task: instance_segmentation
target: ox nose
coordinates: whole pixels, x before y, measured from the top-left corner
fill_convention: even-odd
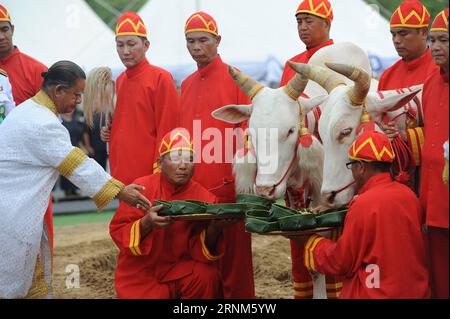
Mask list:
[[[276,187],[270,186],[256,186],[256,191],[259,196],[262,196],[267,198],[272,199],[274,194],[275,188]]]
[[[322,192],[321,204],[329,208],[334,208],[336,204],[335,201],[336,196],[336,192],[324,192],[323,194]]]

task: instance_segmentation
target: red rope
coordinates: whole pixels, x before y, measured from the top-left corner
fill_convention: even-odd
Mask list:
[[[406,185],[410,185],[410,176],[408,172],[413,165],[412,160],[413,156],[410,149],[404,140],[399,136],[398,136],[390,142],[395,153],[395,159],[393,165],[393,172],[395,180]]]
[[[332,191],[330,195],[330,199],[334,199],[336,196],[336,195],[352,186],[357,182],[353,181],[351,182],[345,186],[335,191]]]
[[[282,182],[287,176],[294,164],[297,158],[297,151],[299,146],[298,142],[295,149],[295,151],[294,156],[288,168],[282,176],[278,181],[278,182],[273,185],[273,189],[274,189],[282,183]]]

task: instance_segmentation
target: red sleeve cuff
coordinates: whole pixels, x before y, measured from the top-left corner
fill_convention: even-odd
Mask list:
[[[217,250],[218,254],[216,255],[211,254],[205,243],[206,231],[207,230],[203,230],[200,234],[200,240],[202,247],[202,252],[204,257],[209,261],[216,261],[221,258],[224,254],[223,249],[221,249],[220,244],[219,242],[217,245],[218,249]],[[220,238],[219,241],[220,242],[221,242]]]
[[[412,152],[414,159],[415,165],[418,166],[421,164],[421,153],[424,142],[424,136],[423,127],[418,127],[411,129],[407,129],[406,132],[408,142],[408,146],[409,146]]]
[[[140,224],[141,219],[134,221],[131,227],[128,244],[128,251],[132,254],[130,255],[139,256],[147,255],[150,253],[152,245],[152,237],[153,239],[152,233],[148,234],[145,238],[142,238]]]
[[[305,245],[304,254],[304,261],[305,265],[308,270],[318,272],[317,268],[317,264],[315,258],[314,253],[317,248],[319,243],[324,240],[326,238],[318,235],[312,235],[308,240]]]

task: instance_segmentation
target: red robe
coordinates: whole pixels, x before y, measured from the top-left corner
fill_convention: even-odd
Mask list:
[[[407,62],[401,59],[384,71],[380,78],[378,86],[378,90],[391,90],[405,88],[415,85],[423,84],[428,76],[434,71],[438,69],[433,60],[429,48],[428,50],[420,57],[412,61]]]
[[[117,78],[117,101],[112,124],[110,144],[110,164],[112,176],[125,184],[129,184],[138,177],[152,174],[155,161],[158,153],[157,148],[161,139],[167,132],[176,127],[176,121],[179,109],[179,96],[172,77],[168,72],[158,67],[152,65],[145,59],[136,66],[128,69]]]
[[[442,173],[445,163],[443,155],[443,143],[449,139],[449,73],[443,74],[436,70],[425,82],[423,92],[424,124],[424,145],[422,149],[422,165],[420,195],[420,200],[426,214],[426,223],[429,229],[430,234],[429,239],[432,274],[432,284],[434,296],[442,298],[448,298],[449,286],[449,277],[448,277],[449,265],[449,190],[447,185],[442,181]]]
[[[302,263],[303,249],[303,245],[298,244],[296,241],[290,240],[291,248],[292,271],[293,279],[293,283],[296,299],[307,299],[312,298],[312,282],[310,274],[307,272]],[[309,49],[298,55],[290,59],[290,61],[307,64],[312,56],[319,50],[324,47],[335,44],[331,39],[322,44],[313,48]],[[327,294],[328,298],[336,298],[337,294],[339,294],[339,289],[340,283],[333,278],[327,278]],[[280,85],[280,87],[285,85],[297,74],[286,62]],[[299,194],[303,194],[303,190],[299,190]],[[318,123],[318,115],[316,118],[316,123]],[[337,236],[337,233],[332,236]],[[318,114],[316,111],[314,115]],[[318,107],[317,110],[321,111]]]
[[[204,187],[216,195],[222,203],[235,202],[235,188],[231,162],[236,150],[235,146],[225,142],[225,132],[240,127],[240,125],[232,125],[213,118],[211,112],[223,106],[231,104],[252,104],[249,99],[234,82],[228,72],[228,65],[222,62],[219,55],[215,60],[205,67],[191,74],[181,85],[181,116],[179,122],[181,127],[188,129],[193,139],[196,159],[200,161],[200,156],[204,152],[200,162],[196,163],[194,178]],[[227,250],[221,261],[221,269],[224,280],[224,298],[254,298],[254,288],[251,243],[251,235],[245,232],[244,221],[225,229],[224,234]],[[212,162],[208,163],[205,154],[215,156]],[[200,127],[194,128],[194,120],[201,120]],[[208,131],[222,134],[216,138],[211,136]],[[212,152],[212,145],[217,145]]]
[[[177,298],[221,298],[221,288],[218,267],[216,261],[221,257],[210,254],[204,242],[205,231],[207,224],[203,222],[189,222],[177,221],[166,228],[155,228],[145,237],[141,236],[140,220],[146,213],[121,202],[119,207],[110,224],[110,235],[120,250],[115,277],[115,286],[118,298],[156,298],[160,299]],[[135,183],[146,187],[142,194],[152,201],[159,199],[171,201],[176,200],[196,200],[213,203],[217,201],[216,197],[193,180],[177,191],[161,174],[154,174],[136,179]],[[224,249],[220,238],[217,249],[217,255],[221,255]]]
[[[334,44],[333,40],[331,39],[318,46],[308,49],[302,53],[293,57],[293,58],[289,59],[289,61],[293,61],[294,62],[307,64],[312,56],[320,49],[327,46]],[[280,87],[286,85],[289,81],[291,79],[297,74],[286,62],[285,66],[280,83]]]
[[[26,100],[34,96],[40,89],[43,80],[41,73],[47,71],[47,67],[43,64],[31,57],[19,51],[19,50],[16,46],[14,50],[9,56],[0,59],[0,68],[4,69],[8,73],[8,77],[12,87],[12,93],[17,106]]]
[[[405,88],[416,85],[423,84],[428,76],[434,71],[438,69],[433,60],[429,48],[423,55],[412,61],[407,62],[401,59],[384,71],[380,78],[378,86],[378,90],[393,90]],[[399,158],[402,163],[410,163],[409,175],[413,178],[408,178],[413,189],[418,193],[419,178],[420,172],[412,169],[420,165],[420,151],[418,145],[421,145],[419,136],[421,135],[420,128],[416,128],[412,126],[408,126],[406,131],[408,142],[413,158]],[[419,122],[418,125],[423,125],[423,116],[421,107],[419,107],[417,117]],[[408,120],[414,120],[415,117],[415,116],[407,114],[405,119],[408,125]],[[386,116],[383,120],[387,123],[389,121]],[[406,165],[402,165],[404,170],[406,170]],[[398,170],[396,166],[395,170],[396,174]],[[401,156],[407,156],[405,153]],[[412,121],[409,123],[416,123]],[[416,102],[421,103],[418,100]]]
[[[39,91],[43,81],[42,72],[46,72],[48,70],[45,65],[31,57],[19,51],[19,50],[16,46],[9,56],[0,59],[0,68],[4,70],[8,73],[8,78],[11,84],[13,97],[16,106],[36,95]],[[49,238],[49,242],[52,252],[53,250],[53,222],[52,199],[50,195],[49,205],[46,211],[44,218],[46,225]]]
[[[414,193],[406,186],[393,181],[389,173],[383,173],[372,177],[361,189],[350,205],[345,221],[343,233],[336,243],[317,235],[311,236],[305,246],[304,262],[308,269],[321,273],[344,276],[342,292],[340,298],[430,298],[428,268],[427,270],[425,243],[421,228],[422,213],[419,202]]]

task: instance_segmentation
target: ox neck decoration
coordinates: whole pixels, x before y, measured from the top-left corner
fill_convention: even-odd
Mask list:
[[[298,144],[302,146],[304,148],[309,148],[311,145],[313,141],[312,137],[308,130],[306,126],[306,114],[305,116],[303,107],[299,101],[300,100],[296,100],[299,108],[300,113],[300,120],[299,133]]]
[[[244,146],[236,151],[236,157],[238,158],[243,159],[248,156],[252,156],[256,159],[256,153],[253,147],[251,142],[250,137],[248,134],[248,130],[246,129],[244,133]],[[256,172],[254,178],[255,180],[256,178]]]
[[[246,156],[248,152],[252,152],[251,153],[256,159],[256,154],[253,146],[249,135],[247,129],[245,130],[244,139],[244,145],[242,157]]]
[[[365,131],[371,131],[375,130],[375,122],[371,119],[370,115],[367,111],[364,103],[362,106],[362,113],[361,115],[360,124],[356,131],[357,135],[358,135],[364,132]]]

